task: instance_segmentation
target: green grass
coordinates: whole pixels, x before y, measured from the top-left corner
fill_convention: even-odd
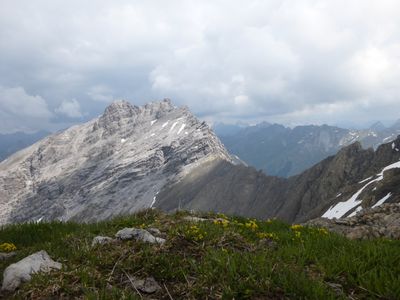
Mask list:
[[[338,235],[307,227],[294,228],[280,221],[253,221],[244,218],[207,214],[199,215],[208,218],[224,217],[228,221],[191,223],[182,219],[189,213],[184,212],[168,215],[155,210],[149,210],[134,215],[94,224],[54,223],[12,225],[0,229],[0,243],[9,242],[17,246],[17,256],[5,262],[0,262],[0,279],[6,266],[36,251],[46,250],[53,259],[63,263],[63,269],[49,274],[39,274],[13,294],[4,294],[0,297],[20,299],[62,298],[107,299],[142,299],[129,281],[128,276],[144,277],[153,276],[163,289],[155,295],[141,295],[155,299],[250,299],[376,299],[400,299],[400,241],[381,240],[361,241],[351,241]],[[91,241],[96,234],[112,236],[123,227],[158,227],[166,236],[167,241],[163,246],[127,241],[91,248]],[[340,285],[339,292],[332,287],[333,283]]]

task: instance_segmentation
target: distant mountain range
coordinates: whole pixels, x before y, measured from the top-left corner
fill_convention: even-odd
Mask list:
[[[240,163],[231,156],[207,124],[198,120],[187,108],[175,106],[168,100],[136,107],[125,101],[114,102],[106,108],[103,115],[91,121],[51,135],[16,153],[0,163],[0,224],[47,220],[74,220],[82,222],[95,221],[132,213],[147,208],[158,208],[168,212],[179,209],[221,212],[265,219],[275,217],[291,222],[299,222],[323,216],[330,218],[339,218],[351,215],[362,209],[392,202],[400,202],[400,139],[381,145],[376,149],[363,149],[359,141],[346,146],[350,141],[359,138],[361,133],[350,132],[343,137],[342,129],[325,126],[305,126],[289,129],[279,125],[264,124],[246,129],[250,136],[261,128],[274,129],[275,137],[297,135],[304,137],[302,143],[293,142],[286,148],[302,145],[299,149],[312,150],[314,143],[324,150],[340,143],[344,145],[335,156],[330,156],[298,175],[287,178],[266,175],[262,172]],[[376,137],[371,129],[366,137]]]
[[[43,131],[38,132],[29,134],[30,133],[19,132],[8,134],[0,134],[0,162],[6,158],[14,153],[31,145],[50,134],[49,132]]]
[[[233,125],[217,124],[214,129],[219,137],[230,153],[236,155],[247,164],[263,171],[269,175],[284,177],[292,176],[300,173],[329,156],[337,153],[341,148],[351,144],[356,141],[360,142],[363,148],[367,148],[371,147],[375,149],[380,145],[394,140],[400,132],[400,120],[387,129],[381,122],[374,123],[370,128],[362,130],[354,130],[325,125],[319,126],[315,125],[299,126],[292,128],[277,124],[263,123],[253,126]]]

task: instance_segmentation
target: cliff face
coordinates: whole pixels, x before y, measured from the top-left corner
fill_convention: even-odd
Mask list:
[[[124,101],[115,102],[107,107],[103,115],[85,124],[72,127],[60,133],[52,135],[26,149],[22,150],[0,164],[0,224],[44,219],[51,219],[89,221],[105,219],[116,215],[130,213],[154,205],[158,193],[164,185],[179,181],[195,167],[200,168],[203,163],[215,160],[224,160],[231,161],[230,156],[206,124],[199,121],[185,108],[174,107],[168,99],[139,107]]]

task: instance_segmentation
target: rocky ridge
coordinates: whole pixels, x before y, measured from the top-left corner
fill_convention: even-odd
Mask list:
[[[184,178],[181,182],[163,189],[160,193],[158,207],[168,211],[179,207],[183,209],[205,211],[209,210],[263,219],[276,217],[289,222],[302,222],[319,217],[342,202],[346,203],[342,216],[346,217],[358,210],[386,203],[400,202],[400,190],[398,186],[400,171],[399,167],[400,153],[395,150],[400,148],[400,137],[391,143],[381,145],[375,152],[372,148],[364,150],[358,142],[342,149],[337,155],[329,157],[299,175],[288,178],[283,178],[268,176],[257,170],[241,165],[235,166],[227,162],[221,161],[204,167],[200,170],[194,169],[189,177]],[[381,200],[390,193],[390,197]],[[370,182],[366,182],[367,177]]]
[[[186,107],[174,107],[168,98],[163,101],[151,103],[144,106],[135,106],[126,101],[117,101],[108,106],[103,115],[87,123],[72,127],[62,132],[52,135],[17,153],[0,163],[0,224],[31,221],[52,220],[67,220],[90,221],[105,219],[122,214],[128,214],[154,205],[159,191],[166,185],[178,182],[195,167],[200,168],[205,163],[217,160],[231,161],[231,157],[207,125],[193,116]]]
[[[400,203],[389,203],[372,208],[366,208],[352,217],[336,219],[319,218],[306,222],[307,225],[326,228],[331,231],[341,234],[351,239],[370,239],[377,238],[400,239]]]

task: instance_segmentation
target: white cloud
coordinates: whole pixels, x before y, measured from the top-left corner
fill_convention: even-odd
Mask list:
[[[34,131],[42,128],[42,125],[47,125],[53,115],[49,110],[46,102],[40,95],[30,95],[21,87],[8,87],[0,86],[0,119],[1,121],[0,132],[17,131],[19,130],[24,131]]]
[[[57,113],[62,114],[70,118],[79,118],[83,117],[83,115],[81,111],[81,108],[79,102],[75,99],[73,99],[69,101],[68,100],[64,100],[61,104],[60,107],[55,110]]]
[[[354,113],[356,122],[371,119],[389,120],[399,118],[400,70],[400,2],[396,0],[358,0],[348,1],[290,0],[242,1],[237,0],[201,1],[104,1],[70,1],[64,5],[49,0],[29,1],[5,1],[0,12],[0,86],[23,86],[33,94],[43,95],[51,110],[68,111],[65,116],[82,116],[81,109],[88,113],[88,118],[96,115],[113,99],[125,98],[139,104],[158,98],[170,97],[179,104],[186,104],[198,115],[206,119],[233,120],[244,119],[271,120],[278,119],[284,122],[307,123],[310,119],[321,120],[312,114],[320,112],[332,122],[341,123]],[[326,114],[323,108],[334,107],[338,113]],[[80,109],[72,100],[63,104],[64,99],[79,99]],[[355,112],[350,110],[362,107]]]

